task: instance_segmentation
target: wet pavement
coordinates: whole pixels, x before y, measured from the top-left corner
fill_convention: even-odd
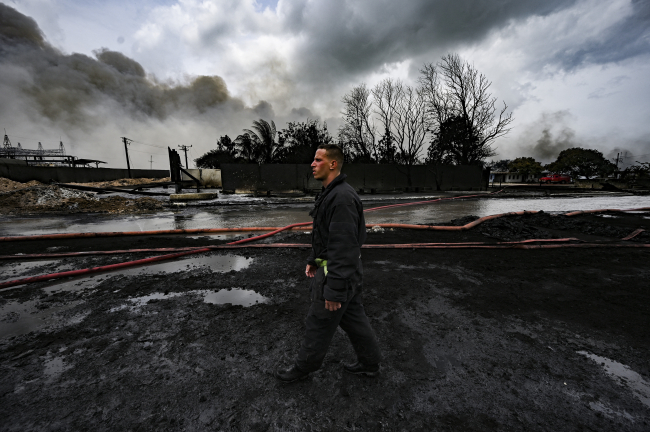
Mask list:
[[[261,204],[264,200],[260,198],[238,197],[242,204],[216,207],[190,207],[148,215],[108,215],[96,214],[90,215],[0,216],[0,236],[79,232],[145,231],[154,230],[264,226],[274,227],[309,221],[311,203]],[[548,212],[562,212],[608,208],[634,208],[650,206],[650,196],[639,196],[601,193],[591,196],[577,195],[573,197],[485,198],[450,201],[382,210],[366,213],[366,222],[370,224],[381,223],[412,223],[429,224],[442,223],[469,215],[481,216],[524,210],[542,210]],[[410,195],[395,201],[396,196],[363,196],[365,209],[395,203],[435,199],[440,195]]]

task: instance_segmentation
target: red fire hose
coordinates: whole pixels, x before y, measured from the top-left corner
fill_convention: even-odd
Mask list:
[[[36,282],[94,273],[119,269],[171,259],[212,250],[209,246],[208,247],[196,248],[177,253],[142,259],[138,260],[115,264],[79,270],[75,270],[38,276],[31,277],[0,283],[0,289],[24,284],[32,282]],[[310,223],[301,223],[289,225],[264,235],[243,239],[233,242],[227,244],[231,246],[240,245],[244,243],[268,237],[269,236],[294,227],[309,224]]]
[[[0,289],[25,284],[31,282],[43,281],[118,269],[150,263],[208,251],[219,248],[225,248],[221,246],[213,246],[188,250],[177,253],[116,264],[92,268],[38,276],[9,281],[0,284]],[[425,248],[429,249],[438,248],[486,248],[495,249],[510,248],[533,249],[567,247],[603,247],[604,244],[552,244],[540,245],[518,244],[464,245],[460,244],[449,245],[432,244],[365,245],[369,248],[377,247],[388,248]],[[509,215],[518,215],[539,213],[537,211],[524,211],[520,212],[513,212],[483,217],[463,226],[436,226],[401,224],[377,224],[382,227],[391,227],[418,229],[449,230],[448,231],[468,229],[488,220]],[[276,229],[269,233],[229,243],[225,246],[235,247],[244,243],[268,237],[285,230],[311,225],[311,222],[303,222]],[[581,213],[591,213],[609,211],[646,211],[650,208],[641,208],[628,210],[612,209],[592,210]],[[648,244],[607,244],[607,247],[650,247]],[[282,247],[270,245],[252,245],[256,247]],[[566,216],[573,216],[582,212],[572,212]],[[5,237],[1,239],[13,239],[3,241],[11,241],[15,238]],[[304,245],[296,245],[290,247],[304,247]],[[239,229],[224,229],[234,231]],[[97,234],[107,234],[105,233],[93,233]],[[28,236],[32,237],[42,237],[40,236]],[[23,239],[23,236],[16,239]]]

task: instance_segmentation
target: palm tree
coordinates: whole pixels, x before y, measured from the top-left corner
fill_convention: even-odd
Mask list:
[[[252,130],[244,129],[245,135],[248,135],[253,142],[258,163],[269,163],[278,162],[282,155],[282,145],[276,141],[276,134],[277,136],[276,126],[272,120],[270,124],[266,121],[262,119],[253,122]]]
[[[257,149],[255,144],[249,133],[245,133],[240,135],[235,139],[235,143],[237,146],[237,152],[239,156],[243,158],[247,162],[252,163],[257,162]]]

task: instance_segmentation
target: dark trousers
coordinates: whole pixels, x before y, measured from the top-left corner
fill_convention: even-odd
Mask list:
[[[302,371],[311,372],[319,369],[325,356],[337,326],[341,326],[348,336],[356,353],[358,361],[367,365],[374,365],[382,361],[376,337],[367,317],[362,302],[362,296],[360,288],[349,293],[348,300],[342,303],[341,308],[335,311],[325,310],[325,301],[322,295],[325,278],[321,267],[311,284],[311,305],[307,316],[305,337],[296,360],[296,366]]]

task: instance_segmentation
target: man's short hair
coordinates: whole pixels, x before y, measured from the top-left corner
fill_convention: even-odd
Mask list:
[[[318,149],[322,149],[326,150],[326,153],[329,158],[337,161],[339,168],[342,167],[344,160],[344,156],[341,147],[335,144],[322,144],[318,146]]]

